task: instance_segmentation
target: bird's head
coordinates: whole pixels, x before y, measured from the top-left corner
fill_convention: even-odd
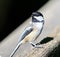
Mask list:
[[[35,23],[44,23],[44,19],[42,13],[38,12],[33,12],[32,15],[32,22]]]

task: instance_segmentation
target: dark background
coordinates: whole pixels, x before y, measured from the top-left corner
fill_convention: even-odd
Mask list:
[[[48,0],[31,0],[33,1],[29,0],[25,1],[27,0],[0,0],[0,41],[1,41],[10,33],[15,29],[27,19],[32,13],[32,12],[36,11],[45,4]]]

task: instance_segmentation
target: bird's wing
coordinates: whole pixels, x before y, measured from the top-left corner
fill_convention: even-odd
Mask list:
[[[27,27],[20,36],[18,41],[20,42],[22,40],[30,33],[34,30],[33,29],[32,27]]]

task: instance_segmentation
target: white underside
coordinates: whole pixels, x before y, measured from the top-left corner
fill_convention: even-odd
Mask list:
[[[43,23],[42,22],[40,23],[33,23],[33,25],[39,29],[41,29],[43,27]]]

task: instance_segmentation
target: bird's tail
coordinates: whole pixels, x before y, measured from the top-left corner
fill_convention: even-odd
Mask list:
[[[10,57],[14,57],[13,56],[16,52],[22,43],[23,42],[19,42],[11,54]]]

